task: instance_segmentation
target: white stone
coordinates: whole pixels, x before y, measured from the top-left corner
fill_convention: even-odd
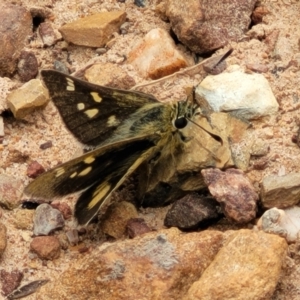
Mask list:
[[[259,220],[257,224],[257,227],[265,232],[277,234],[285,238],[289,242],[295,242],[299,236],[300,228],[300,207],[296,206],[290,208],[282,210],[282,209],[273,208],[266,211]]]
[[[200,83],[196,89],[196,97],[200,97],[205,107],[210,107],[213,111],[232,112],[246,119],[253,119],[268,115],[276,114],[279,106],[273,94],[267,79],[262,74],[246,74],[239,70],[229,73],[224,73],[213,76],[208,76]]]

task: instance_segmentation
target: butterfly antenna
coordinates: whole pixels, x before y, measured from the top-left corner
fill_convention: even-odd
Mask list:
[[[188,118],[187,118],[191,123],[197,126],[203,130],[207,133],[214,139],[221,144],[221,146],[223,145],[223,141],[220,136],[217,135],[210,132],[200,125]],[[213,158],[215,160],[219,162],[221,162],[221,160],[211,151],[204,146],[200,141],[196,139],[196,141],[199,145],[201,147],[209,153]]]
[[[214,139],[221,144],[221,146],[223,145],[223,141],[221,137],[209,131],[200,125],[189,118],[186,119],[189,121],[200,128],[207,133]]]

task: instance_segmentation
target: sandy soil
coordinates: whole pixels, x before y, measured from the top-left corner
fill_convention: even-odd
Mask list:
[[[300,172],[300,149],[292,140],[292,136],[297,134],[300,103],[300,93],[298,88],[300,76],[299,24],[300,2],[296,0],[263,1],[270,12],[265,18],[263,23],[252,29],[252,39],[246,36],[243,41],[230,43],[235,52],[227,61],[228,65],[238,64],[246,69],[249,64],[258,63],[266,65],[269,71],[263,74],[269,81],[280,108],[278,114],[262,120],[254,121],[252,133],[254,137],[267,140],[270,150],[267,156],[268,164],[264,170],[250,170],[247,174],[258,189],[263,177],[272,174],[287,174],[293,172]],[[68,0],[62,1],[40,0],[20,0],[16,2],[28,7],[52,5],[53,23],[58,27],[65,23],[96,12],[125,9],[132,26],[126,36],[118,35],[112,48],[104,55],[98,56],[94,49],[75,46],[70,46],[67,51],[60,51],[61,41],[54,47],[44,48],[38,37],[28,45],[28,50],[34,51],[39,63],[40,69],[52,68],[53,60],[58,59],[65,63],[73,73],[90,61],[120,63],[133,45],[151,29],[158,27],[169,29],[169,24],[162,21],[150,8],[142,9],[135,6],[132,1],[120,2],[112,0],[97,1],[91,0]],[[45,109],[37,111],[20,122],[11,117],[5,117],[5,136],[0,154],[1,165],[0,174],[6,174],[21,180],[25,186],[29,181],[26,172],[29,161],[36,160],[47,169],[78,155],[82,152],[82,147],[65,129],[55,107],[50,103]],[[16,269],[24,272],[24,283],[34,280],[58,277],[74,259],[81,255],[74,246],[63,252],[60,259],[44,262],[28,251],[33,231],[16,229],[14,222],[15,211],[2,210],[1,220],[8,229],[8,245],[1,263],[1,268],[9,271]],[[295,244],[290,246],[290,255],[287,259],[285,268],[273,299],[300,299],[300,287],[299,246]],[[199,77],[182,76],[152,90],[161,99],[181,99],[186,84],[197,84]],[[154,228],[161,228],[165,209],[148,209],[141,212]],[[95,247],[101,243],[101,238],[97,237],[98,227],[92,224],[88,228],[89,236],[83,241],[87,247]],[[138,83],[144,82],[130,65],[121,65]],[[52,141],[54,146],[43,151],[38,146],[47,141]],[[64,230],[74,227],[74,221],[68,221]],[[279,30],[278,39],[274,40],[273,36],[274,30]],[[73,207],[74,199],[69,196],[66,200]],[[226,225],[223,229],[231,228]],[[34,295],[27,298],[34,299]],[[218,53],[225,52],[221,49]]]

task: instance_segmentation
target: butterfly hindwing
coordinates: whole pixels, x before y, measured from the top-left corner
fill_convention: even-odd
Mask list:
[[[111,193],[144,161],[153,153],[158,139],[158,135],[150,135],[121,141],[98,148],[63,164],[41,175],[25,188],[25,194],[38,198],[51,199],[55,197],[64,196],[75,192],[84,191],[80,197],[76,205],[75,214],[80,224],[84,224],[91,220]]]
[[[41,73],[45,84],[49,91],[52,100],[58,109],[67,127],[79,141],[85,144],[93,146],[98,145],[111,136],[115,129],[135,111],[148,103],[153,103],[158,102],[153,96],[139,92],[122,90],[105,87],[86,82],[56,71],[50,70],[43,70]]]

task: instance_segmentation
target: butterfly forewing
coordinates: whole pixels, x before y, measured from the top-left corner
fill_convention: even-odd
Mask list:
[[[52,99],[59,111],[67,127],[79,141],[87,145],[96,146],[100,144],[105,140],[110,137],[117,127],[133,113],[138,109],[148,103],[153,103],[158,102],[153,96],[138,92],[114,89],[93,84],[86,82],[53,70],[43,70],[41,74]]]

